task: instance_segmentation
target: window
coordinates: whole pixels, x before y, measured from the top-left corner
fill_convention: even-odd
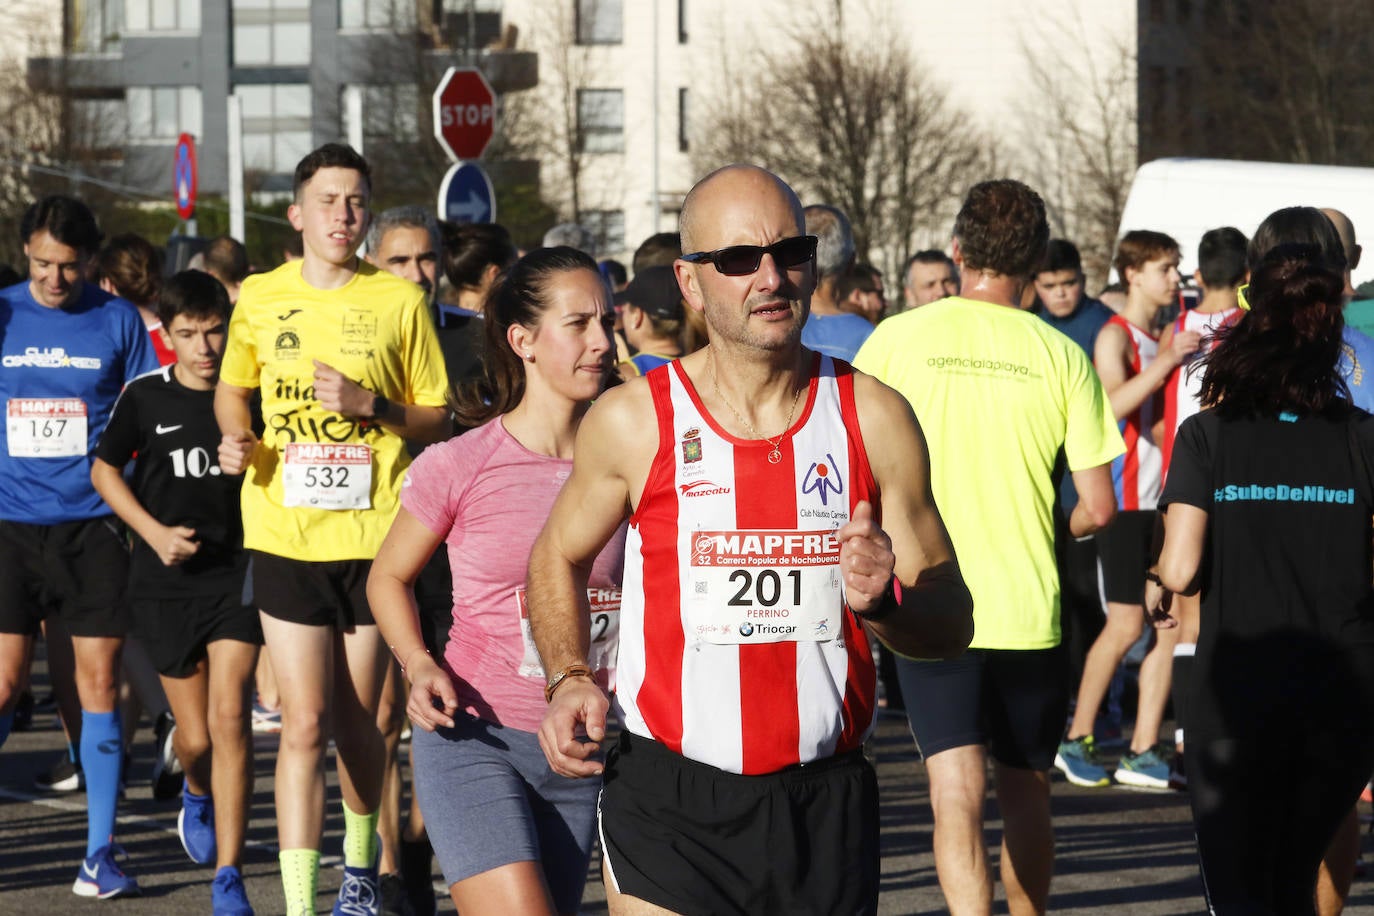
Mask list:
[[[298,162],[314,148],[311,126],[312,107],[309,84],[277,84],[273,85],[243,85],[236,87],[235,93],[242,101],[244,162],[246,167],[271,173],[286,174],[293,172]]]
[[[365,145],[370,146],[372,140],[385,141],[417,142],[420,138],[419,117],[419,86],[412,84],[403,84],[361,87]],[[350,128],[347,107],[341,93],[340,105],[342,134],[348,137]]]
[[[233,66],[309,65],[311,58],[311,43],[308,0],[233,0]]]
[[[686,44],[688,41],[687,16],[687,10],[688,0],[678,0],[677,10],[678,14],[678,40],[679,44]]]
[[[598,254],[605,256],[624,251],[625,247],[625,237],[624,214],[623,210],[585,210],[578,213],[577,221],[588,229],[596,236]]]
[[[202,128],[201,91],[196,87],[129,87],[126,91],[128,134],[133,141],[173,141],[183,132],[200,137]]]
[[[576,43],[585,45],[598,44],[618,44],[622,42],[622,0],[575,0],[576,32]]]
[[[471,5],[473,13],[489,13],[502,14],[504,7],[504,0],[442,0],[442,12],[446,13],[466,15]]]
[[[199,0],[123,0],[125,30],[129,32],[169,31],[199,32],[201,24]]]
[[[339,0],[339,28],[352,29],[379,29],[396,30],[415,28],[415,0]]]
[[[69,111],[71,135],[76,145],[85,150],[98,151],[111,151],[121,149],[129,136],[127,121],[127,107],[124,99],[77,99],[71,100]]]
[[[680,152],[689,152],[689,88],[679,88],[678,97],[679,109],[678,114],[678,146]]]
[[[68,40],[72,53],[115,53],[120,46],[119,37],[122,30],[123,0],[88,0],[82,4],[68,0],[66,14],[69,23]]]
[[[595,89],[580,89],[577,93],[579,150],[593,153],[622,152],[624,148],[624,133],[623,92],[619,90]]]

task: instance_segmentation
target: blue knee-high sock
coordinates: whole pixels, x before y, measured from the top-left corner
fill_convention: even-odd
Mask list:
[[[13,711],[0,715],[0,747],[3,747],[11,730],[14,717]]]
[[[83,710],[80,744],[80,757],[85,774],[88,809],[88,831],[87,858],[111,842],[115,819],[122,750],[121,730],[118,712],[96,713]]]

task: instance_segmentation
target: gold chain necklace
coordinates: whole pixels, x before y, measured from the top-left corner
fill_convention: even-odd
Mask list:
[[[776,465],[782,460],[780,444],[790,430],[801,391],[800,387],[795,390],[793,399],[783,433],[773,439],[764,436],[728,401],[719,387],[716,374],[713,354],[708,350],[708,360],[710,361],[712,385],[715,393],[741,424],[747,428],[755,439],[761,439],[768,443],[771,448],[767,455],[768,463]]]

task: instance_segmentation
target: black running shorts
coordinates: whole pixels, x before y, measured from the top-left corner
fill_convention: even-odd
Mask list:
[[[877,782],[873,769],[859,750],[770,774],[754,776],[735,775],[681,756],[651,740],[623,731],[618,745],[609,751],[599,809],[601,838],[609,872],[619,892],[688,916],[752,916],[763,913],[812,914],[871,914],[877,911],[879,880],[879,832]]]
[[[1110,524],[1095,535],[1102,572],[1104,592],[1108,602],[1135,605],[1142,604],[1146,573],[1150,564],[1150,552],[1156,516],[1155,510],[1129,510],[1120,512]]]
[[[918,749],[924,758],[959,746],[986,745],[990,756],[999,763],[1013,768],[1046,771],[1052,766],[1067,714],[1070,688],[1066,652],[1062,646],[1039,650],[1000,650],[970,649],[957,659],[929,661],[898,658],[898,669],[912,730]]]
[[[38,633],[40,622],[50,614],[57,614],[73,637],[124,637],[129,629],[130,617],[125,594],[129,556],[121,524],[111,516],[87,520],[44,525],[0,520],[0,632],[29,635]]]
[[[260,646],[263,640],[257,608],[243,605],[241,588],[229,594],[131,600],[135,632],[158,673],[168,677],[180,678],[192,675],[201,660],[207,657],[207,645],[218,640],[233,640]]]
[[[259,608],[271,617],[289,622],[318,626],[332,626],[341,632],[351,631],[354,627],[375,624],[366,595],[366,584],[371,565],[371,560],[354,560],[315,562],[290,559],[259,551],[252,551],[253,596]]]

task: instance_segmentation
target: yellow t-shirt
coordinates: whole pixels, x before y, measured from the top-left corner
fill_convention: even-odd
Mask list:
[[[437,337],[421,288],[360,260],[357,274],[342,288],[321,291],[303,280],[299,260],[246,280],[231,320],[221,376],[229,385],[261,389],[265,431],[241,492],[246,547],[302,561],[373,559],[399,508],[399,491],[409,460],[402,437],[382,427],[325,410],[313,396],[314,359],[329,364],[349,378],[397,403],[442,407],[446,403],[447,378]],[[344,508],[317,508],[324,503]]]
[[[1124,444],[1098,377],[1081,347],[1034,315],[1013,308],[954,297],[882,321],[857,354],[855,365],[901,392],[911,404],[930,447],[933,494],[953,541],[964,577],[975,599],[973,648],[1029,650],[1054,647],[1060,640],[1060,591],[1054,547],[1052,468],[1062,444],[1070,471],[1106,464],[1124,452]]]

